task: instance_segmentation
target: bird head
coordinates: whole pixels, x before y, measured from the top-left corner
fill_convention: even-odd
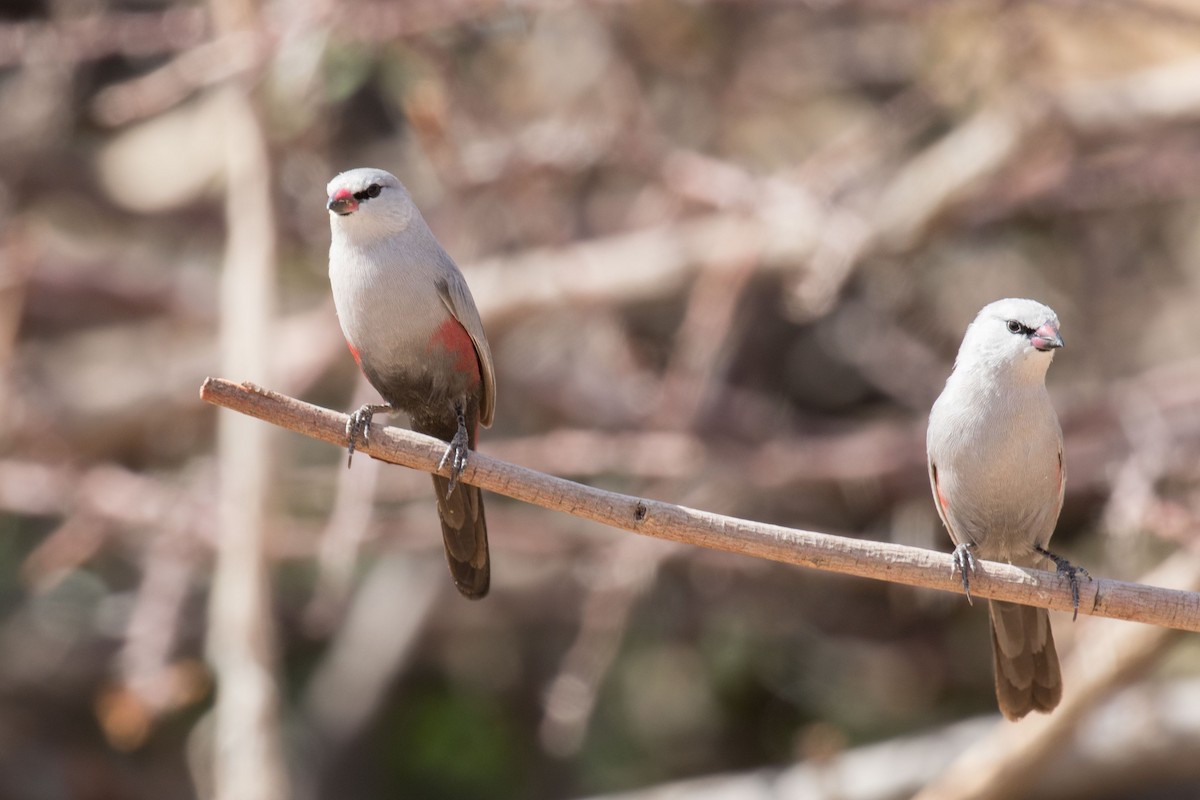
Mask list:
[[[1056,350],[1064,346],[1057,316],[1051,308],[1034,300],[1010,298],[990,303],[982,309],[968,328],[956,361],[956,370],[962,367],[982,368],[994,372],[1011,371],[1038,379],[1043,378]]]
[[[359,237],[370,238],[399,234],[408,228],[416,211],[413,201],[405,187],[394,175],[382,170],[370,168],[360,168],[340,173],[327,184],[327,208],[330,212],[331,226],[335,231],[355,232]]]

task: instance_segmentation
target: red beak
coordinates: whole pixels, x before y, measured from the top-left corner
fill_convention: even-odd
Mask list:
[[[359,203],[348,189],[344,188],[339,188],[329,199],[327,205],[328,210],[340,216],[344,216],[352,213],[358,209]]]

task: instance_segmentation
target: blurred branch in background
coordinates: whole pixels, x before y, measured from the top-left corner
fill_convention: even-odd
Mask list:
[[[373,517],[373,503],[379,478],[381,462],[366,459],[361,468],[352,472],[348,469],[339,471],[335,499],[327,522],[320,538],[316,567],[318,571],[313,595],[305,611],[306,626],[315,633],[329,633],[343,616],[355,584],[355,569]],[[358,407],[370,401],[370,387],[365,378],[360,379],[354,402]]]
[[[558,671],[546,689],[543,715],[539,729],[539,740],[547,752],[559,758],[567,758],[577,754],[584,742],[602,686],[616,658],[636,605],[652,585],[659,569],[665,560],[677,554],[678,547],[651,547],[642,539],[626,539],[596,553],[575,641],[564,655]]]
[[[364,577],[347,612],[338,614],[340,623],[329,649],[306,687],[300,706],[305,725],[296,766],[298,783],[317,788],[325,769],[344,755],[344,749],[353,743],[383,702],[390,685],[408,661],[444,582],[441,574],[412,559],[399,555],[381,558]],[[317,789],[310,789],[313,796],[321,796]]]
[[[216,800],[282,800],[290,796],[282,742],[276,630],[266,543],[274,461],[272,436],[238,421],[221,419],[217,427],[218,521],[206,653],[214,668],[217,693],[212,727],[202,726],[192,735],[212,735],[211,796]],[[260,375],[270,375],[273,361],[269,336],[276,310],[276,226],[269,152],[261,112],[256,106],[252,84],[243,77],[216,88],[214,100],[223,119],[225,248],[219,292],[220,363]],[[254,34],[260,12],[257,0],[211,0],[212,15],[217,34]],[[207,776],[196,776],[198,786],[209,785]]]
[[[990,797],[1046,800],[1111,794],[1122,797],[1139,797],[1144,786],[1165,781],[1187,783],[1200,778],[1200,766],[1192,756],[1200,745],[1200,720],[1179,710],[1193,705],[1200,691],[1200,681],[1192,678],[1171,680],[1154,690],[1140,684],[1101,704],[1087,720],[1087,735],[1060,742],[1048,752],[1053,763],[1029,774],[988,770],[987,793],[974,794],[980,783],[971,776],[962,787],[938,783],[944,791],[932,798]],[[921,788],[937,781],[962,753],[973,752],[976,767],[991,750],[1026,734],[1026,726],[1053,718],[1038,718],[1001,728],[993,716],[965,720],[931,730],[832,753],[814,753],[802,763],[783,769],[761,769],[741,774],[725,774],[659,785],[635,791],[589,796],[587,800],[737,800],[909,800],[926,797]],[[1013,767],[1008,751],[995,752],[997,762]],[[1043,737],[1036,735],[1031,740],[1043,744]]]
[[[1025,724],[999,727],[958,756],[945,772],[916,795],[914,800],[997,800],[1026,795],[1039,783],[1047,781],[1047,775],[1063,777],[1056,763],[1074,734],[1121,690],[1146,673],[1177,639],[1178,633],[1165,628],[1142,627],[1112,628],[1094,636],[1081,635],[1079,646],[1072,650],[1063,670],[1064,682],[1073,688],[1053,715],[1032,717]],[[1200,592],[1200,565],[1192,553],[1180,552],[1144,578],[1150,582]],[[1165,759],[1160,755],[1153,759],[1160,763]]]

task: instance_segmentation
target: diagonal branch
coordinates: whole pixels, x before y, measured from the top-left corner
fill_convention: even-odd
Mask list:
[[[952,572],[949,554],[889,543],[859,540],[744,520],[594,488],[498,460],[481,453],[473,453],[462,475],[462,481],[512,498],[651,537],[829,571],[962,594],[960,579]],[[1095,579],[1080,586],[1080,613],[1200,632],[1200,594],[1108,579]],[[323,409],[251,384],[208,378],[200,390],[201,399],[338,446],[344,445],[347,415]],[[975,596],[1025,604],[1068,612],[1073,609],[1068,581],[1050,572],[979,560],[970,585]],[[372,425],[370,441],[358,449],[374,458],[428,472],[436,472],[446,445],[441,441],[402,429]]]

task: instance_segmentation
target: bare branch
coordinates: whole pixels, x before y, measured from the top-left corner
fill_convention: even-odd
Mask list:
[[[462,475],[462,481],[512,498],[651,537],[861,577],[959,593],[963,591],[948,554],[889,543],[860,540],[754,522],[594,488],[501,461],[474,453]],[[1080,613],[1200,632],[1200,594],[1107,579],[1095,579],[1080,586]],[[209,378],[201,387],[201,399],[335,445],[345,445],[346,416],[256,386]],[[972,577],[972,595],[1069,612],[1073,609],[1068,583],[1051,572],[980,561]],[[446,444],[408,430],[371,426],[370,441],[358,448],[375,458],[428,472],[436,472]]]

